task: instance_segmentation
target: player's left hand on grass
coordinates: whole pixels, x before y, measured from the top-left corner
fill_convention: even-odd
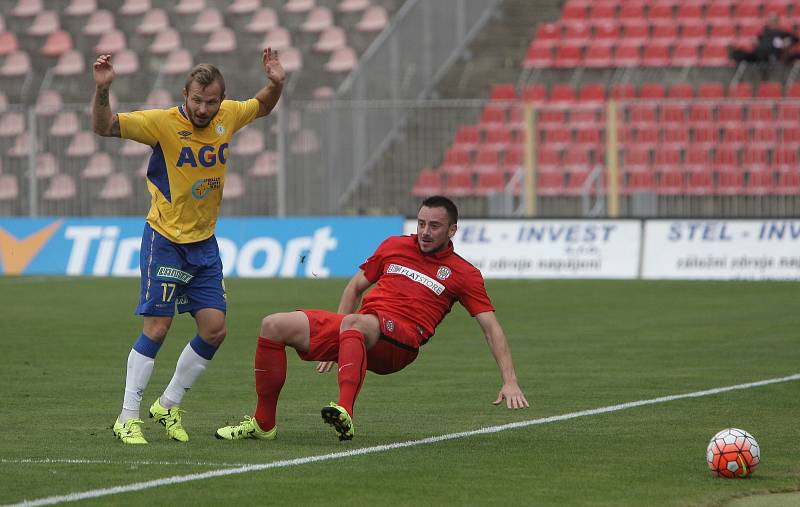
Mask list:
[[[507,408],[511,409],[526,408],[530,406],[528,402],[518,385],[514,384],[504,384],[499,393],[497,399],[492,403],[495,405],[499,405],[505,398],[506,402]]]
[[[320,361],[317,366],[316,368],[319,373],[325,373],[329,372],[335,363],[335,361]]]
[[[278,51],[267,48],[263,50],[262,60],[266,75],[271,82],[278,84],[282,84],[286,77],[286,73],[278,57]]]

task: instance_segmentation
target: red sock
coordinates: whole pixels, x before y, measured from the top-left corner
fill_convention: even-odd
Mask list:
[[[347,410],[352,417],[355,400],[363,383],[366,372],[366,351],[363,334],[359,331],[351,329],[341,333],[339,339],[338,369],[339,397],[338,404]]]
[[[268,431],[275,427],[276,407],[278,398],[285,381],[287,368],[287,362],[284,344],[259,336],[255,357],[255,380],[258,399],[255,415],[255,419],[262,430]]]

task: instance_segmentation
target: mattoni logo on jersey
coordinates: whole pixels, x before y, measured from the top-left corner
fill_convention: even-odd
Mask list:
[[[452,272],[449,267],[444,266],[442,266],[438,269],[436,277],[441,280],[445,280],[451,276]]]
[[[421,284],[429,289],[437,295],[441,295],[445,291],[445,286],[433,279],[417,271],[407,267],[392,263],[388,267],[386,271],[387,274],[397,274],[405,276],[413,281]]]

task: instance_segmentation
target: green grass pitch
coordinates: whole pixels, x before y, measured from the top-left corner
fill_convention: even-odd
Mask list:
[[[800,372],[800,312],[797,282],[705,282],[489,281],[487,285],[510,343],[520,383],[532,406],[518,412],[491,405],[500,386],[499,373],[476,323],[458,304],[413,365],[398,374],[382,377],[369,373],[356,407],[356,439],[341,444],[321,421],[319,409],[337,396],[335,373],[319,374],[288,350],[289,373],[278,408],[278,439],[273,442],[215,440],[214,429],[252,413],[255,403],[252,364],[260,318],[269,313],[305,307],[335,309],[345,280],[228,280],[228,338],[204,375],[184,400],[185,424],[192,440],[186,445],[167,440],[161,427],[146,419],[144,427],[150,446],[128,447],[115,440],[110,428],[120,408],[127,354],[140,331],[140,318],[132,314],[138,293],[137,279],[0,278],[1,411],[0,468],[0,505],[148,481],[415,440],[618,404],[792,375]],[[744,505],[800,504],[800,380],[399,449],[155,487],[81,501],[88,505],[317,505],[334,503],[345,505],[727,505],[737,498]],[[762,464],[748,480],[715,479],[705,464],[705,446],[712,435],[725,427],[740,427],[754,434],[762,448]],[[143,412],[168,383],[178,355],[195,330],[190,316],[179,316],[158,356],[152,379],[143,399]]]

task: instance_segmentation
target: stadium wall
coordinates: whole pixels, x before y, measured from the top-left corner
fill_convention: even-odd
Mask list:
[[[771,219],[759,220],[640,220],[574,219],[568,220],[462,219],[454,241],[458,253],[481,269],[486,278],[525,279],[747,279],[800,280],[800,220]],[[414,232],[417,222],[397,216],[381,217],[246,218],[218,220],[217,235],[226,277],[271,278],[349,277],[386,236]],[[110,217],[106,218],[0,218],[0,265],[3,275],[138,276],[142,219]]]

